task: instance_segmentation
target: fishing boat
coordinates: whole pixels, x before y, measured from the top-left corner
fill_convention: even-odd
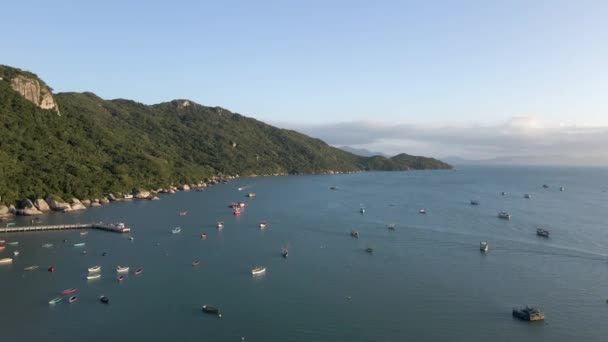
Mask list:
[[[124,197],[124,199],[132,199],[134,198],[133,194],[125,194]]]
[[[559,189],[561,192],[565,191],[565,188],[564,187],[560,187]]]
[[[47,244],[43,244],[42,247],[44,248],[48,248],[53,247],[53,244],[51,243],[45,243]]]
[[[77,288],[69,288],[71,289],[67,289],[61,292],[62,295],[66,296],[74,293],[77,292]]]
[[[535,321],[544,320],[545,317],[543,312],[536,308],[529,306],[524,307],[526,308],[520,309],[514,308],[512,312],[513,317],[526,321]]]
[[[37,269],[40,267],[37,265],[34,265],[26,267],[23,269],[26,271],[32,271]]]
[[[218,229],[223,229],[224,227],[224,222],[217,222],[216,227]]]
[[[536,233],[539,236],[548,238],[549,236],[549,231],[542,228],[537,228]]]
[[[510,220],[511,218],[511,214],[510,214],[506,212],[502,211],[498,213],[498,217],[502,219]]]
[[[21,253],[18,251],[13,251],[13,254],[15,257],[19,255]]]
[[[483,252],[487,252],[489,248],[489,246],[487,242],[486,241],[482,241],[481,243],[480,241],[480,251]]]
[[[192,262],[192,266],[198,266],[200,262],[197,260],[196,260]]]
[[[233,215],[235,216],[239,216],[241,213],[241,212],[239,208],[237,208],[233,211]]]
[[[419,213],[422,214],[426,214],[426,210],[424,209],[419,209]]]
[[[71,296],[68,300],[68,301],[70,304],[76,302],[77,300],[77,296]]]
[[[239,202],[238,205],[240,208],[244,208],[248,206],[248,204],[244,202]]]
[[[260,222],[259,224],[259,228],[262,229],[266,228],[267,224],[267,222]]]
[[[218,307],[210,305],[203,305],[202,307],[202,311],[205,313],[209,314],[216,315],[219,317],[221,317],[220,311]]]
[[[141,274],[143,271],[143,269],[141,268],[139,268],[135,270],[134,274],[137,275]]]
[[[389,224],[388,226],[388,230],[395,231],[396,227],[395,224]]]
[[[86,277],[88,279],[86,280],[90,280],[99,279],[101,276],[101,274],[97,273],[98,274],[91,274]]]
[[[374,251],[372,247],[367,247],[366,250],[366,252],[371,254],[372,252],[373,254],[373,250]]]
[[[62,299],[62,297],[58,297],[54,298],[48,301],[49,304],[53,305],[61,301]]]
[[[337,190],[338,188],[336,186],[332,186],[328,189],[333,190]]]
[[[80,235],[83,236],[88,234],[88,231],[84,231],[80,232]]]
[[[470,203],[472,205],[476,205],[474,206],[479,205],[479,201],[475,200],[471,200]]]
[[[121,275],[117,277],[117,281],[120,282],[124,280],[124,276],[122,275]]]
[[[47,271],[49,272],[53,272],[57,269],[53,266],[49,266],[51,267],[48,267]]]
[[[179,234],[181,231],[181,227],[176,227],[171,230],[172,234]]]
[[[530,199],[531,197],[531,195],[529,194],[524,194],[524,198],[526,199]]]
[[[82,247],[86,245],[86,243],[82,242],[81,243],[77,243],[72,246],[76,247]]]
[[[19,242],[18,241],[14,241],[12,242],[8,242],[7,245],[14,246],[19,245]]]
[[[285,258],[289,257],[288,256],[288,252],[289,254],[288,248],[282,248],[281,251],[281,255]]]
[[[11,258],[3,258],[1,259],[0,260],[0,264],[9,264],[13,262],[13,259]]]
[[[122,267],[124,266],[117,266],[116,270],[118,274],[119,273],[127,273],[129,272],[129,268],[128,266]]]
[[[205,240],[207,238],[207,234],[206,233],[202,233],[201,235],[201,239]]]
[[[542,187],[546,189],[547,188],[549,188],[549,185],[545,184],[543,184]]]
[[[256,197],[256,194],[254,193],[248,193],[246,196],[246,197],[251,198]]]
[[[104,303],[105,304],[109,304],[109,298],[105,296],[101,295],[103,296],[100,296],[100,302]]]
[[[92,273],[96,273],[101,271],[101,266],[99,265],[98,265],[88,268],[88,272]]]
[[[187,211],[182,211],[184,212],[180,212],[179,215],[182,216],[187,216]]]
[[[352,237],[357,238],[359,237],[359,232],[356,230],[352,230],[350,234]]]
[[[265,273],[266,269],[265,267],[258,266],[251,270],[252,275],[259,275]]]
[[[360,213],[363,214],[367,211],[366,210],[365,208],[360,208]]]

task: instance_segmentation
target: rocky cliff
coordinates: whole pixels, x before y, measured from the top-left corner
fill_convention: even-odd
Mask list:
[[[53,96],[50,88],[34,74],[14,68],[7,67],[0,65],[0,81],[9,82],[12,89],[13,89],[19,93],[26,99],[42,109],[52,110],[60,114],[58,106]]]

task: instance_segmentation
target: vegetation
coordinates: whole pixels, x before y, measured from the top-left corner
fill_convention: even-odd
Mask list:
[[[62,93],[54,96],[61,110],[60,116],[54,111],[41,109],[12,89],[8,80],[15,75],[36,76],[10,67],[0,66],[0,110],[0,195],[5,203],[13,203],[19,199],[41,197],[52,194],[65,198],[73,196],[80,198],[98,197],[107,192],[123,192],[137,187],[152,189],[180,183],[192,183],[219,174],[235,175],[321,173],[329,171],[386,170],[399,170],[433,168],[449,168],[448,164],[432,159],[401,154],[390,159],[383,157],[360,157],[330,146],[323,142],[291,130],[280,129],[218,107],[206,107],[183,99],[150,106],[127,100],[104,100],[91,93]]]

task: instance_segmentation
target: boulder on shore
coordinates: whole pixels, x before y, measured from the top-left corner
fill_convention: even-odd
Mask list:
[[[143,190],[139,190],[135,192],[134,197],[137,199],[148,199],[151,197],[151,193],[148,191]]]
[[[71,205],[71,210],[73,211],[80,210],[84,210],[87,208],[81,203],[75,203]]]
[[[99,201],[95,202],[91,202],[91,205],[89,206],[94,207],[100,207],[101,205],[99,202]]]
[[[71,200],[71,204],[80,204],[81,202],[80,200],[76,198],[72,198]]]
[[[91,204],[91,200],[87,199],[82,200],[81,202],[85,207],[89,207]]]
[[[1,215],[5,215],[9,214],[9,209],[8,207],[4,205],[0,205],[0,217]]]
[[[178,189],[182,191],[188,191],[190,190],[190,186],[188,184],[184,184],[180,186],[179,187]]]
[[[31,216],[43,214],[43,213],[34,207],[32,208],[18,209],[17,212],[18,215],[29,216]]]
[[[149,199],[152,200],[157,201],[161,199],[157,196],[153,196],[153,197]]]
[[[51,210],[50,207],[47,202],[43,199],[41,198],[39,198],[34,201],[34,205],[39,211],[43,212],[47,212]]]
[[[102,204],[109,204],[110,202],[108,198],[106,197],[102,197],[104,198],[100,199],[99,203]]]
[[[109,193],[107,196],[107,199],[110,201],[116,201],[117,199],[113,193]]]
[[[14,205],[11,204],[9,207],[9,213],[12,214],[16,214],[17,210]]]
[[[17,206],[17,209],[29,209],[34,208],[34,206],[33,202],[29,199],[28,200],[27,198],[20,201],[19,202]]]
[[[50,207],[51,210],[56,211],[67,211],[71,210],[71,207],[69,203],[63,202],[59,200],[61,199],[56,199],[50,196],[48,197],[47,197],[46,201]]]

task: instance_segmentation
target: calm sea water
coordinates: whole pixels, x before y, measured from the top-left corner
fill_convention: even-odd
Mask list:
[[[134,242],[125,235],[91,230],[84,238],[76,231],[3,234],[0,239],[20,242],[19,247],[7,247],[0,257],[7,257],[15,249],[21,252],[12,265],[0,265],[0,330],[3,341],[222,341],[298,341],[510,341],[532,339],[547,341],[599,341],[608,336],[608,251],[606,169],[464,167],[456,171],[430,171],[329,176],[304,176],[243,179],[203,191],[164,196],[160,202],[135,201],[69,214],[49,214],[42,217],[43,223],[126,221],[133,229]],[[511,307],[533,304],[545,311],[546,322],[530,324],[512,319]],[[144,269],[142,274],[117,283],[115,271],[117,264]],[[64,289],[78,287],[78,302],[47,304]],[[243,200],[250,204],[241,217],[232,216],[228,203]],[[219,305],[224,315],[221,319],[200,312],[204,303]],[[99,264],[103,266],[102,279],[86,281],[87,267]],[[250,270],[258,264],[268,268],[264,276],[252,278]],[[537,225],[552,231],[549,240],[534,235]],[[496,215],[501,210],[512,212],[512,221],[499,220]],[[490,253],[479,253],[479,241],[488,240]],[[283,259],[279,253],[282,246],[290,246],[289,259]],[[110,305],[102,305],[97,299],[102,294],[111,298]],[[72,244],[86,241],[87,255]],[[28,265],[41,265],[37,272],[22,271]],[[262,232],[256,225],[265,219],[269,226]],[[216,230],[215,221],[226,221],[224,230]],[[359,229],[360,239],[350,238],[350,230]],[[179,236],[169,233],[177,225],[183,229]],[[243,197],[249,191],[257,193],[256,199]],[[480,206],[470,206],[470,199],[480,200]],[[386,229],[391,222],[397,225],[396,232]],[[40,248],[43,243],[54,243],[53,248]],[[190,266],[194,259],[200,259],[199,267]],[[365,253],[366,247],[374,247],[374,254]],[[427,209],[427,215],[418,214],[420,207]],[[523,193],[531,193],[532,199],[523,199]],[[368,209],[364,215],[359,212],[360,205]],[[178,216],[179,211],[188,211],[188,216]],[[45,271],[52,264],[57,272]],[[199,239],[204,231],[208,239]]]

